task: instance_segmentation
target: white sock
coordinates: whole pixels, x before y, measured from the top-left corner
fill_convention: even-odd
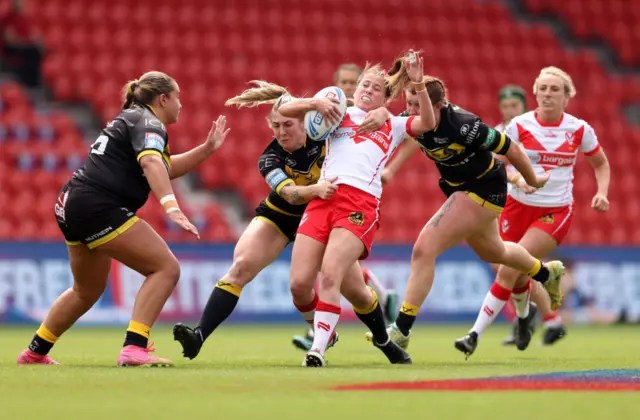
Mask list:
[[[310,326],[312,328],[313,326],[316,309],[319,299],[318,294],[314,292],[314,297],[311,303],[305,306],[299,306],[294,301],[294,305],[298,310],[301,314],[303,318]]]
[[[328,344],[334,332],[340,316],[341,308],[338,306],[330,304],[320,301],[316,309],[314,324],[314,337],[311,349],[317,351],[321,354],[324,355]]]
[[[518,288],[514,288],[512,293],[511,298],[514,304],[518,318],[525,319],[529,314],[530,290],[530,280],[528,280],[526,285]]]
[[[373,289],[376,294],[378,298],[379,303],[384,307],[386,307],[388,296],[388,292],[384,286],[380,282],[378,278],[369,270],[363,267],[362,267],[365,283]]]
[[[474,325],[470,331],[476,332],[480,336],[492,323],[504,307],[511,294],[511,290],[504,288],[495,281],[490,290],[487,294],[482,305],[482,308],[479,313]]]
[[[556,312],[544,318],[543,323],[544,328],[556,328],[562,325],[562,320],[560,315]]]

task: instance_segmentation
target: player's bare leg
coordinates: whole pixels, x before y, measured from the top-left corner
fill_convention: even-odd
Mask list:
[[[192,359],[198,355],[205,341],[231,314],[238,303],[243,287],[252,281],[264,268],[272,263],[281,253],[290,241],[266,219],[255,217],[242,234],[235,247],[232,265],[227,272],[216,284],[209,298],[198,324],[195,328],[179,323],[175,325],[173,331],[174,339],[181,344],[184,357]]]
[[[69,259],[74,281],[73,286],[61,294],[54,302],[35,335],[28,349],[21,354],[18,360],[18,364],[58,364],[48,356],[50,350],[61,335],[65,332],[84,314],[95,304],[104,291],[106,286],[111,265],[111,258],[95,250],[90,250],[83,244],[68,246]]]
[[[394,322],[397,315],[398,294],[394,290],[386,289],[381,283],[372,271],[362,266],[361,270],[364,277],[364,283],[373,289],[382,307],[386,323],[389,324]],[[309,328],[304,335],[294,335],[292,341],[294,346],[302,350],[306,351],[310,350],[313,342],[314,334],[313,328]],[[335,342],[329,345],[330,348]],[[337,332],[336,334],[336,341],[337,339]]]
[[[455,341],[455,347],[469,356],[475,349],[479,337],[494,320],[505,305],[510,297],[515,293],[514,301],[519,319],[518,329],[519,333],[516,337],[517,345],[520,350],[525,350],[531,339],[531,331],[529,326],[534,316],[529,317],[529,276],[541,282],[554,282],[559,286],[561,277],[564,269],[560,262],[550,262],[545,266],[537,259],[532,256],[522,245],[509,242],[503,242],[498,235],[496,219],[467,239],[468,243],[483,260],[490,262],[503,264],[498,270],[497,280],[487,295],[474,325],[467,336]],[[521,242],[529,245],[526,235]],[[536,248],[533,244],[531,248],[544,252]],[[533,267],[527,271],[526,267]]]
[[[180,265],[164,240],[144,220],[140,220],[124,232],[110,241],[100,246],[98,250],[141,274],[146,278],[137,294],[130,323],[127,331],[123,348],[118,359],[118,366],[135,366],[142,365],[165,366],[174,365],[170,360],[152,355],[153,347],[149,342],[150,331],[166,302],[175,288],[180,276]]]
[[[303,363],[304,366],[314,367],[325,366],[324,353],[338,322],[341,310],[340,306],[341,290],[346,293],[345,297],[351,301],[359,318],[369,327],[374,336],[374,342],[383,352],[392,363],[400,363],[408,358],[400,348],[390,341],[386,331],[382,310],[375,295],[365,285],[357,260],[365,250],[364,245],[358,237],[348,230],[343,228],[334,228],[331,232],[323,259],[318,288],[319,301],[314,319],[315,333],[312,349],[308,352]],[[343,288],[345,277],[349,283]],[[352,274],[348,275],[350,270]]]

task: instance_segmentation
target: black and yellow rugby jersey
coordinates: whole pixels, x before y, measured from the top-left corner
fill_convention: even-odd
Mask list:
[[[453,186],[479,179],[498,168],[492,153],[504,154],[508,151],[511,141],[508,136],[484,124],[479,117],[453,104],[449,104],[441,109],[441,120],[434,130],[427,132],[416,138],[422,150],[429,158],[435,162],[442,178]],[[408,115],[405,110],[404,115]]]
[[[314,142],[308,138],[305,146],[291,153],[284,150],[275,139],[268,146],[259,159],[258,166],[260,172],[272,190],[265,201],[268,207],[283,214],[302,216],[307,204],[297,205],[291,205],[278,194],[286,185],[293,185],[306,186],[316,184],[319,179],[326,152],[325,142]]]
[[[143,105],[135,104],[132,108],[124,110],[102,130],[100,135],[91,146],[89,153],[83,165],[74,173],[71,185],[76,182],[95,187],[111,196],[130,210],[135,211],[144,205],[150,192],[150,188],[139,163],[140,159],[145,155],[154,154],[160,156],[169,172],[171,161],[167,134],[165,126],[156,116],[151,108]]]

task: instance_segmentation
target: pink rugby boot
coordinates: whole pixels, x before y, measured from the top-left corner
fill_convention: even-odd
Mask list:
[[[17,360],[17,365],[34,364],[59,365],[59,363],[54,360],[48,355],[41,355],[34,352],[26,348],[19,356]]]
[[[117,360],[117,365],[121,367],[130,366],[148,366],[155,367],[164,366],[172,366],[174,365],[172,361],[165,358],[161,358],[149,353],[155,352],[155,348],[153,348],[153,342],[150,342],[147,348],[144,348],[132,345],[125,346],[120,353]]]

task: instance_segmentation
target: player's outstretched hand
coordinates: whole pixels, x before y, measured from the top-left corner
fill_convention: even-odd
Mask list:
[[[181,211],[176,211],[168,213],[169,218],[175,223],[183,229],[192,233],[199,239],[201,238],[197,229],[188,219]]]
[[[227,135],[229,134],[230,128],[225,130],[226,126],[226,118],[224,115],[220,115],[217,120],[213,122],[210,130],[207,137],[206,144],[210,145],[213,153],[220,148],[223,144]]]

